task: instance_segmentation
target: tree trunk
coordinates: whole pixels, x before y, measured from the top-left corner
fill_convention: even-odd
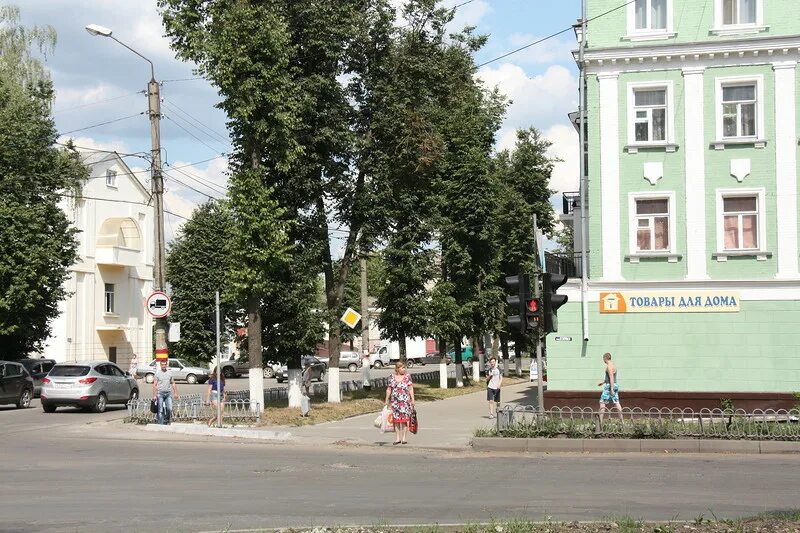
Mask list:
[[[327,370],[328,376],[328,403],[341,403],[339,371],[339,361],[341,349],[341,327],[338,319],[330,323],[329,338],[329,366]]]
[[[301,363],[300,356],[294,355],[296,356],[291,356],[287,362],[288,376],[288,400],[290,408],[301,408],[301,402],[302,392],[301,387]]]
[[[407,350],[406,339],[405,335],[401,335],[398,341],[399,349],[399,360],[404,363],[407,361]]]
[[[474,383],[478,383],[480,379],[480,370],[483,366],[483,355],[479,354],[479,350],[478,335],[472,339],[473,354],[472,361],[472,380]]]
[[[444,338],[440,338],[438,342],[438,351],[440,358],[439,368],[440,374],[440,389],[448,389],[448,382],[447,357],[446,342]]]
[[[500,340],[498,335],[496,335],[492,338],[491,349],[491,356],[497,358],[499,353],[499,346]]]
[[[463,376],[464,372],[462,355],[461,350],[461,338],[455,338],[454,341],[455,370],[456,372],[456,387],[459,388],[463,387]]]
[[[264,397],[262,355],[262,325],[260,309],[260,301],[258,297],[250,295],[247,300],[246,304],[247,308],[248,322],[247,326],[248,336],[249,380],[249,385],[251,404],[251,410],[258,410],[263,412],[264,408]]]
[[[501,339],[501,346],[504,376],[507,376],[508,361],[509,355],[509,350],[508,341],[509,337],[507,333],[501,333],[500,337]]]

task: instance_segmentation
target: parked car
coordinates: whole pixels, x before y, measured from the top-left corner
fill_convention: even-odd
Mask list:
[[[417,360],[417,363],[423,366],[429,364],[440,364],[441,358],[438,352],[429,352],[422,358]],[[452,358],[448,355],[446,355],[445,360],[447,365],[452,364]]]
[[[324,380],[327,369],[327,364],[323,362],[319,359],[313,356],[303,356],[301,359],[301,368],[304,369],[310,365],[312,374],[311,379],[316,379],[321,382]],[[288,369],[286,365],[284,365],[276,376],[277,381],[281,383],[288,380]]]
[[[210,369],[206,368],[191,366],[183,360],[170,358],[168,361],[169,369],[173,371],[175,381],[185,381],[190,384],[201,383],[205,383],[209,378]],[[136,372],[138,377],[143,377],[147,383],[152,383],[154,379],[154,374],[156,369],[157,359],[146,365],[138,367]]]
[[[347,369],[351,372],[357,372],[361,365],[361,356],[359,352],[355,351],[341,351],[338,366],[341,369]],[[325,363],[329,368],[330,364],[329,357],[318,357],[318,361]]]
[[[42,382],[43,379],[57,362],[52,359],[46,359],[42,358],[38,359],[30,358],[19,360],[19,363],[23,365],[33,379],[34,385],[34,397],[38,397],[40,394]]]
[[[19,408],[28,408],[34,395],[34,380],[20,362],[0,361],[0,404],[14,404]]]
[[[242,355],[237,357],[232,355],[230,358],[222,363],[222,371],[226,378],[236,378],[249,374],[249,361],[246,355]],[[273,361],[267,361],[263,363],[263,370],[264,378],[266,379],[275,377],[276,373],[280,371],[281,365]]]
[[[139,394],[138,386],[134,378],[109,361],[92,361],[76,363],[57,363],[43,380],[40,398],[44,412],[53,413],[59,406],[75,406],[101,413],[105,411],[108,404],[125,404],[138,398]]]

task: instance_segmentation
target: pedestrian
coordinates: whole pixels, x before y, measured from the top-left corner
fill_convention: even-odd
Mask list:
[[[390,378],[387,386],[386,393],[385,406],[390,406],[396,438],[393,445],[402,444],[407,444],[406,437],[407,437],[408,427],[415,404],[413,384],[410,376],[406,372],[406,367],[404,363],[399,361],[395,365],[395,369],[394,373]]]
[[[137,376],[138,360],[137,354],[133,353],[129,363],[129,371],[130,376],[136,380]]]
[[[221,427],[221,419],[217,420],[217,407],[219,403],[220,413],[224,408],[224,401],[227,394],[225,390],[225,376],[220,373],[219,382],[217,380],[217,368],[215,367],[211,373],[211,376],[208,382],[208,387],[206,400],[206,404],[210,404],[213,408],[213,414],[207,423],[209,427],[216,421]]]
[[[168,360],[160,360],[158,367],[154,373],[153,386],[153,395],[157,400],[157,424],[169,424],[171,420],[173,405],[173,398],[178,401],[179,397],[177,387],[172,370],[168,369]]]
[[[603,416],[607,409],[607,404],[611,402],[618,411],[619,419],[623,421],[622,407],[620,403],[619,392],[619,385],[617,379],[617,369],[612,359],[611,354],[607,352],[603,356],[603,360],[606,367],[603,381],[597,384],[602,387],[602,391],[599,404],[600,421],[602,422]]]
[[[503,377],[498,367],[498,363],[496,357],[491,357],[489,361],[489,367],[486,373],[487,385],[487,397],[489,412],[489,418],[491,419],[495,418],[500,401],[500,393]]]

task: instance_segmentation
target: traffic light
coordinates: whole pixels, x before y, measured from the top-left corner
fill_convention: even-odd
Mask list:
[[[539,324],[542,310],[541,300],[531,291],[531,277],[528,273],[514,276],[509,276],[505,278],[505,282],[514,295],[506,297],[506,300],[510,308],[507,320],[510,332],[516,331],[523,335],[530,330],[537,328]],[[534,278],[534,288],[538,288],[538,279]]]
[[[556,291],[567,282],[567,276],[562,274],[542,273],[542,292],[544,332],[545,334],[558,331],[557,310],[569,300],[566,295],[557,294]]]

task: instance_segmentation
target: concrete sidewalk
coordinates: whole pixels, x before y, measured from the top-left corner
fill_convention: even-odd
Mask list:
[[[419,432],[415,435],[409,434],[408,445],[403,448],[414,447],[460,450],[469,448],[475,429],[491,427],[495,421],[488,418],[488,408],[485,391],[436,401],[416,404],[419,421]],[[273,429],[280,431],[289,431],[292,435],[292,441],[310,445],[344,444],[380,446],[387,445],[391,447],[394,440],[394,433],[381,434],[372,424],[379,412],[343,420],[302,427],[278,427]],[[535,383],[526,382],[502,388],[502,405],[519,401],[535,392]]]

